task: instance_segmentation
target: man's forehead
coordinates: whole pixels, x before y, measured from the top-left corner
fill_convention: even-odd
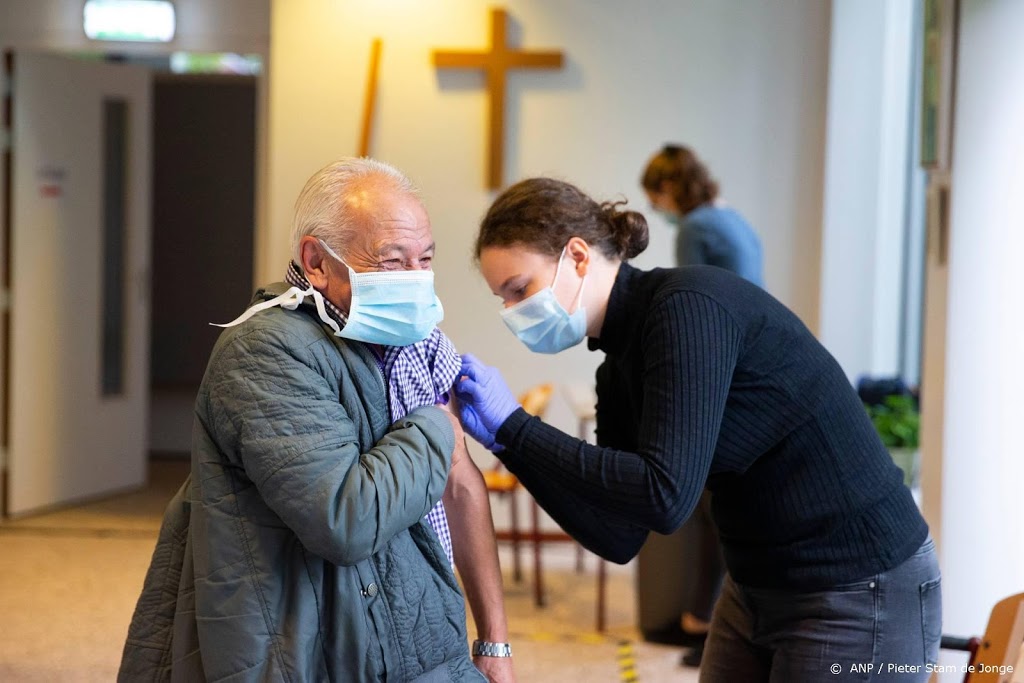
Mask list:
[[[369,178],[352,188],[348,188],[341,199],[351,214],[361,216],[365,219],[375,219],[379,221],[395,220],[410,213],[426,214],[426,210],[418,196],[405,190],[396,188],[379,179]]]
[[[364,196],[361,211],[359,232],[362,236],[364,248],[373,253],[379,254],[385,251],[407,253],[414,252],[421,253],[434,245],[431,224],[425,208],[416,196],[405,193],[378,191],[373,198]]]

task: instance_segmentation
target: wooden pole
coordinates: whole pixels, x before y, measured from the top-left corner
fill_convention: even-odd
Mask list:
[[[382,42],[381,38],[374,38],[372,42],[364,104],[359,151],[359,156],[365,157],[370,155],[370,142],[372,130],[377,88],[378,74]]]

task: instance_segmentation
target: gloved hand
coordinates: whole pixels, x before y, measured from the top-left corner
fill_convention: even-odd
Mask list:
[[[496,443],[496,434],[499,429],[519,405],[497,368],[486,366],[470,354],[463,354],[462,359],[462,368],[453,388],[459,403],[459,415],[464,431],[493,452],[501,451],[503,447]]]

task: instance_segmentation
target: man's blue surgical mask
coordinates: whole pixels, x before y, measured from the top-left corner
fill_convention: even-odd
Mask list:
[[[507,327],[533,352],[551,354],[555,354],[578,344],[584,339],[586,332],[586,316],[582,301],[583,288],[586,280],[585,275],[575,300],[576,310],[571,314],[558,302],[553,289],[557,281],[567,248],[563,248],[552,284],[520,302],[502,311],[501,315]]]
[[[442,305],[434,290],[434,272],[426,270],[406,271],[356,272],[321,239],[320,243],[329,254],[348,268],[351,287],[351,300],[346,323],[336,334],[341,337],[386,346],[407,346],[426,339],[444,316]]]

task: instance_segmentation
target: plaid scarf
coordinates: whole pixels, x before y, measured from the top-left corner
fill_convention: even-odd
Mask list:
[[[439,403],[447,403],[448,394],[461,368],[461,359],[453,343],[436,327],[426,340],[404,347],[381,346],[381,354],[370,344],[386,382],[391,422],[394,423],[416,408]],[[454,564],[451,538],[443,503],[439,500],[425,517],[439,538],[450,564]],[[290,262],[285,279],[288,284],[306,290],[311,286],[301,269],[294,262]],[[324,298],[324,303],[328,314],[343,328],[348,316]]]

